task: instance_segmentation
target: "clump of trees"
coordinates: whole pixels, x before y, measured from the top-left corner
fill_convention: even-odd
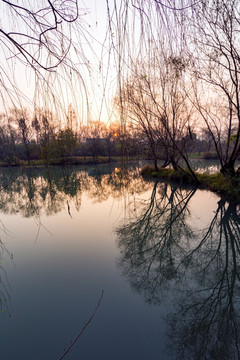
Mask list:
[[[184,1],[180,0],[172,1],[167,0],[159,1],[152,0],[147,2],[136,0],[132,3],[125,1],[120,7],[115,0],[113,10],[115,17],[109,16],[111,31],[119,35],[111,38],[120,56],[118,64],[119,74],[118,89],[115,102],[120,110],[123,123],[130,122],[142,130],[156,169],[159,162],[159,158],[163,159],[163,166],[170,164],[177,169],[184,163],[194,178],[188,158],[190,150],[196,147],[196,141],[204,140],[210,154],[214,152],[219,161],[221,172],[226,176],[236,176],[236,161],[240,156],[240,66],[239,39],[240,21],[239,0],[216,0]],[[129,41],[133,36],[135,41]],[[116,17],[119,21],[115,22]]]
[[[0,160],[5,163],[18,165],[22,159],[29,163],[33,160],[42,160],[47,164],[56,160],[70,158],[76,156],[91,157],[96,161],[99,156],[105,156],[111,161],[113,156],[121,156],[123,144],[126,144],[127,150],[124,155],[128,157],[133,157],[144,156],[140,139],[142,135],[138,134],[139,140],[136,138],[137,132],[131,127],[125,129],[123,134],[120,124],[116,122],[108,124],[98,121],[91,121],[86,125],[79,126],[74,129],[67,126],[60,128],[60,123],[56,115],[50,112],[42,111],[37,111],[34,116],[26,109],[11,109],[9,113],[0,115]]]
[[[187,125],[181,117],[182,111],[186,116],[184,103],[178,99],[179,103],[171,103],[172,106],[176,106],[176,111],[173,119],[168,107],[164,108],[157,107],[151,109],[151,104],[157,101],[153,94],[149,79],[141,77],[141,85],[143,93],[141,98],[137,89],[138,83],[132,79],[127,83],[122,95],[122,100],[125,105],[124,110],[129,120],[124,127],[118,122],[108,124],[98,121],[91,121],[86,125],[82,125],[74,129],[67,126],[61,127],[57,116],[51,112],[39,111],[32,115],[28,109],[12,109],[6,114],[0,114],[0,162],[11,165],[18,165],[23,160],[29,163],[33,160],[41,160],[48,164],[57,161],[78,156],[90,157],[95,161],[101,156],[107,157],[110,162],[115,157],[123,156],[129,159],[136,159],[141,158],[153,160],[156,166],[161,162],[162,166],[172,165],[175,169],[183,167],[181,159],[185,159],[185,163],[191,171],[189,157],[192,152],[199,153],[205,152],[206,156],[212,157],[214,144],[207,131],[202,131],[198,139],[190,125],[191,113],[187,116]]]
[[[110,50],[114,52],[114,63],[117,68],[118,86],[114,102],[119,111],[121,122],[117,129],[100,122],[91,122],[75,131],[70,125],[73,119],[65,119],[69,126],[64,129],[59,125],[60,121],[49,112],[39,113],[32,118],[24,109],[18,110],[22,97],[17,86],[8,75],[8,71],[4,71],[0,91],[6,110],[12,103],[15,109],[1,114],[0,145],[1,152],[0,159],[16,163],[21,157],[29,161],[34,158],[43,158],[47,163],[51,159],[78,155],[91,156],[96,160],[99,155],[108,156],[109,160],[115,155],[134,156],[143,156],[152,159],[156,170],[159,164],[166,166],[170,165],[175,169],[187,169],[196,180],[189,158],[190,152],[207,152],[209,157],[217,157],[222,173],[227,176],[236,176],[236,161],[240,156],[240,56],[239,39],[240,21],[239,0],[198,0],[164,0],[160,1],[124,0],[119,4],[117,0],[107,1],[107,11],[109,18]],[[3,69],[11,65],[9,59],[13,59],[30,71],[34,71],[36,88],[34,100],[35,108],[45,108],[57,109],[56,113],[63,113],[66,106],[56,99],[67,99],[66,94],[70,88],[81,95],[81,103],[86,103],[83,107],[88,112],[87,86],[83,80],[82,72],[74,64],[84,64],[84,69],[88,71],[89,65],[82,47],[76,46],[75,41],[87,40],[84,26],[78,26],[80,20],[84,25],[83,17],[85,13],[79,10],[77,0],[66,0],[60,3],[51,1],[34,4],[27,0],[21,5],[3,1],[1,7],[7,19],[19,18],[17,23],[3,21],[0,31],[3,40],[1,46],[6,59],[1,65]],[[110,53],[109,65],[112,59]],[[78,83],[79,91],[75,89]]]
[[[150,155],[154,162],[155,169],[158,170],[158,159],[163,160],[162,166],[172,165],[174,169],[181,168],[180,161],[181,159],[194,177],[188,158],[190,151],[190,144],[193,139],[193,129],[194,123],[192,107],[189,101],[183,85],[183,77],[185,66],[184,60],[180,58],[174,57],[159,58],[154,54],[149,64],[137,64],[134,73],[126,79],[121,89],[121,102],[119,102],[119,96],[116,97],[116,103],[128,121],[141,131],[142,135],[142,139],[145,143]]]

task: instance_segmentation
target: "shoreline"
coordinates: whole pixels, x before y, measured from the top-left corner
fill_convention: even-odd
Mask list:
[[[172,169],[166,168],[159,168],[158,173],[154,168],[154,166],[146,165],[140,171],[141,175],[146,178],[150,178],[162,180],[166,180],[182,185],[189,185],[194,186],[200,189],[208,190],[214,192],[223,197],[228,201],[240,203],[240,176],[230,177],[224,176],[220,172],[213,174],[202,174],[195,172],[198,182],[194,181],[190,174],[187,170],[178,170],[176,171]]]
[[[25,160],[19,160],[19,161],[15,163],[11,163],[1,162],[0,164],[0,168],[2,167],[6,168],[7,167],[27,167],[46,166],[50,166],[77,165],[93,165],[110,163],[118,161],[120,159],[112,157],[110,160],[108,157],[99,156],[96,160],[92,157],[88,156],[86,157],[73,157],[65,158],[53,159],[48,161],[44,160],[30,160],[30,162],[29,162]]]

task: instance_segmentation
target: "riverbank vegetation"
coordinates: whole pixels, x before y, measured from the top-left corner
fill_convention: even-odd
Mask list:
[[[109,69],[113,56],[117,77],[117,86],[111,94],[111,108],[114,108],[115,122],[92,121],[91,111],[87,119],[82,117],[72,103],[59,107],[46,105],[47,91],[43,103],[35,103],[31,110],[25,108],[12,101],[12,107],[5,106],[6,111],[0,115],[0,161],[2,165],[41,164],[73,164],[112,161],[115,157],[147,159],[153,163],[155,173],[159,173],[159,166],[166,169],[167,176],[174,177],[197,184],[209,183],[207,187],[224,187],[229,180],[235,187],[239,187],[239,172],[236,163],[240,156],[240,91],[239,0],[214,0],[186,1],[180,0],[148,1],[136,0],[132,3],[123,0],[120,7],[116,0],[107,3],[107,13],[109,25]],[[221,175],[215,175],[217,182],[196,173],[192,166],[191,159],[197,156],[218,160]],[[69,15],[70,3],[66,1],[66,25],[71,28],[71,23],[76,25],[79,15],[77,2],[74,2],[75,17]],[[60,65],[68,69],[72,63],[64,60],[71,56],[69,51],[53,66],[58,74]],[[35,61],[32,68],[51,73],[52,69],[31,59]],[[34,35],[39,40],[46,31],[51,32],[51,27],[42,33]],[[57,16],[55,7],[51,7],[51,11]],[[64,31],[60,40],[66,39]],[[52,48],[47,47],[47,51],[52,53]],[[81,73],[74,68],[82,80]],[[97,70],[103,69],[101,63]],[[86,96],[86,108],[89,102]],[[36,47],[41,45],[38,40]],[[46,38],[46,45],[50,41]]]
[[[118,32],[117,41],[122,41],[121,54],[119,58],[119,67],[122,75],[119,79],[119,88],[115,98],[115,104],[118,109],[124,123],[130,122],[144,133],[153,161],[156,172],[159,166],[164,167],[170,165],[177,171],[186,169],[194,181],[198,183],[198,178],[192,168],[189,160],[192,146],[197,139],[209,141],[208,157],[217,157],[221,173],[227,177],[237,175],[236,162],[240,155],[240,65],[239,32],[240,28],[239,17],[239,0],[231,0],[227,2],[223,0],[180,1],[150,1],[146,4],[140,0],[136,0],[129,16],[130,4],[126,1],[123,6],[115,8],[115,13],[118,19],[126,19],[115,26]],[[137,49],[130,40],[134,36]]]
[[[165,166],[169,164],[168,158],[172,154],[159,142],[154,143],[154,155],[144,130],[135,125],[130,122],[123,127],[120,122],[114,122],[108,125],[105,123],[97,121],[91,121],[86,125],[81,125],[80,127],[72,126],[67,114],[65,121],[67,125],[61,128],[57,116],[52,113],[40,112],[32,114],[26,109],[10,109],[8,113],[0,114],[0,165],[44,164],[87,163],[111,161],[115,158],[136,159],[148,159],[155,162],[161,159]],[[203,133],[201,138],[197,138],[196,134],[181,139],[185,144],[188,158],[216,158],[213,145]]]
[[[164,168],[158,167],[158,170],[156,172],[155,166],[147,165],[142,168],[140,172],[143,177],[148,177],[170,181],[174,182],[181,185],[191,185],[206,189],[215,192],[224,196],[229,200],[239,203],[240,201],[240,178],[238,174],[234,176],[224,176],[221,172],[213,174],[205,174],[194,172],[195,177],[193,178],[191,173],[187,170],[180,169],[176,170],[172,168]]]

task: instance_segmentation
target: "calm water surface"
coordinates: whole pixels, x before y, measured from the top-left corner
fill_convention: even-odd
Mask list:
[[[160,182],[145,181],[139,176],[137,165],[124,170],[115,166],[36,169],[1,169],[0,176],[1,197],[0,202],[1,239],[0,270],[0,294],[1,360],[58,360],[92,314],[104,289],[104,295],[99,309],[81,337],[64,359],[75,360],[98,360],[205,359],[239,359],[240,336],[239,332],[240,258],[240,230],[239,206],[228,203],[211,192],[189,188],[180,188]]]

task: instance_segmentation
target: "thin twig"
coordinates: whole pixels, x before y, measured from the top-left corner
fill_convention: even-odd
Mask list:
[[[99,307],[100,307],[101,301],[103,297],[104,291],[102,291],[100,298],[97,305],[94,310],[91,316],[87,322],[86,322],[77,336],[67,349],[64,352],[59,359],[60,360],[62,360],[71,349],[76,342],[82,334],[91,321],[95,315]]]
[[[72,218],[70,206],[68,200],[67,201],[68,213],[71,218]]]

